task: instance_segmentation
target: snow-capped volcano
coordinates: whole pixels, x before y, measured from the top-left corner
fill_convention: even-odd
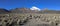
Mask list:
[[[34,6],[31,8],[29,9],[31,10],[35,10],[40,11],[41,9]]]

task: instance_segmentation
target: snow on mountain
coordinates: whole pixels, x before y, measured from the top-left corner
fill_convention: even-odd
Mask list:
[[[33,6],[33,7],[29,9],[31,10],[35,10],[40,11],[41,9],[37,7]]]

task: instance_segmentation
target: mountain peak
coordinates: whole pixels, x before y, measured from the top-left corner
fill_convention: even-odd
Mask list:
[[[35,6],[32,6],[34,7],[30,8],[30,10],[35,10],[40,11],[41,9]]]

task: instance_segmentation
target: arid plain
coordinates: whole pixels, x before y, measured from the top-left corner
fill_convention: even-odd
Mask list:
[[[12,13],[14,14],[10,13],[12,14],[0,14],[0,26],[60,26],[60,14],[30,14],[32,13],[25,14],[27,13],[23,14],[15,13],[16,14]]]

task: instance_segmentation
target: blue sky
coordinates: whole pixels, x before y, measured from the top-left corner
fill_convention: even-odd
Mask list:
[[[60,0],[0,0],[0,8],[4,8],[8,10],[16,8],[23,7],[23,6],[28,8],[32,8],[30,7],[35,6],[41,9],[48,8],[50,10],[60,10]]]

